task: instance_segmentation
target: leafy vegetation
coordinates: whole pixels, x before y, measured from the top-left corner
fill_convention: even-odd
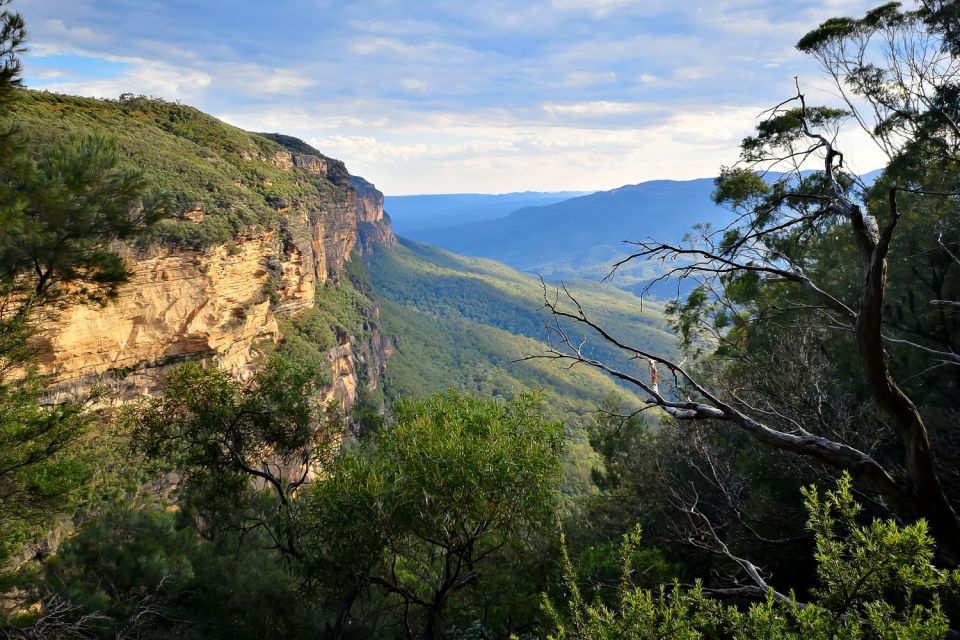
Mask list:
[[[409,242],[349,262],[345,281],[318,289],[315,308],[284,319],[285,341],[248,381],[192,362],[171,372],[165,393],[128,408],[118,423],[76,401],[43,406],[31,334],[56,301],[101,301],[126,276],[112,241],[141,238],[157,212],[146,187],[158,183],[181,210],[204,204],[202,222],[170,221],[150,238],[199,246],[231,237],[250,225],[273,225],[277,207],[291,199],[320,197],[328,183],[296,171],[282,173],[270,160],[279,149],[313,150],[283,135],[248,135],[183,106],[128,96],[106,103],[16,90],[23,24],[11,11],[0,12],[0,104],[25,115],[23,130],[0,134],[0,247],[5,247],[0,312],[0,532],[9,548],[64,514],[77,513],[77,530],[54,553],[3,572],[3,633],[16,638],[509,638],[824,638],[943,638],[960,617],[956,462],[958,287],[957,203],[960,103],[955,77],[958,38],[956,4],[931,0],[912,12],[891,3],[858,19],[830,20],[800,43],[878,118],[871,132],[892,161],[873,186],[844,173],[833,133],[845,114],[835,108],[807,106],[802,92],[776,108],[742,148],[745,163],[815,155],[824,168],[763,181],[743,167],[723,170],[714,197],[738,212],[730,227],[698,230],[697,246],[641,241],[637,257],[673,259],[698,286],[671,306],[647,305],[588,281],[549,286],[502,266]],[[327,351],[348,335],[373,338],[378,296],[389,349],[387,406],[361,406],[352,425],[316,398]],[[872,42],[926,74],[920,85],[862,56]],[[71,137],[71,131],[117,128],[117,143]],[[32,126],[37,145],[22,142]]]
[[[116,100],[100,100],[33,91],[19,91],[17,114],[18,137],[30,141],[31,153],[39,157],[81,135],[96,133],[109,136],[118,149],[121,167],[139,168],[144,180],[169,196],[175,213],[199,211],[203,218],[197,221],[172,218],[157,225],[143,241],[169,243],[187,247],[202,248],[228,241],[248,227],[276,227],[279,223],[277,210],[299,200],[331,196],[334,188],[325,178],[294,168],[288,171],[279,168],[271,160],[286,148],[270,139],[228,125],[191,107],[158,99],[125,95]]]
[[[367,259],[370,277],[382,307],[383,333],[399,337],[396,352],[388,359],[383,384],[388,397],[419,397],[452,387],[490,397],[512,398],[530,388],[543,392],[549,417],[566,422],[570,448],[566,466],[567,490],[572,494],[589,491],[591,468],[599,462],[587,443],[586,430],[599,406],[611,399],[623,406],[633,401],[621,386],[587,368],[562,369],[542,360],[517,361],[545,351],[548,333],[544,326],[545,316],[537,309],[544,292],[538,280],[489,260],[463,257],[435,248],[401,239],[397,249],[379,249]],[[672,349],[672,336],[666,331],[664,318],[657,304],[643,305],[631,295],[587,281],[577,281],[575,290],[589,300],[599,317],[615,326],[618,332],[656,348]]]
[[[622,572],[617,601],[611,608],[602,602],[591,602],[582,595],[573,566],[565,554],[563,561],[568,600],[563,611],[548,599],[545,606],[556,628],[548,637],[554,640],[623,638],[678,639],[711,637],[831,640],[838,639],[943,639],[950,627],[941,605],[941,598],[956,598],[960,591],[960,572],[935,569],[931,564],[934,544],[923,522],[903,527],[892,521],[875,520],[865,526],[858,523],[859,506],[853,499],[849,475],[842,477],[836,490],[821,498],[816,489],[806,490],[807,528],[816,535],[816,557],[820,586],[814,591],[815,601],[803,602],[768,589],[765,598],[742,609],[710,599],[699,582],[689,589],[676,583],[653,590],[633,587],[633,557],[640,543],[639,530],[624,537],[620,551]]]
[[[505,601],[491,600],[482,588],[488,575],[523,566],[525,558],[533,553],[538,536],[550,528],[555,508],[563,434],[559,424],[545,422],[539,410],[540,401],[531,396],[520,396],[510,402],[483,400],[450,392],[422,400],[401,400],[393,405],[391,422],[334,465],[330,479],[314,484],[303,498],[304,548],[308,573],[315,577],[327,576],[328,586],[337,588],[342,607],[350,608],[368,585],[381,594],[397,629],[383,628],[382,635],[416,627],[423,638],[438,638],[449,625],[448,617],[455,616],[468,623],[475,621],[501,635],[512,632],[511,614],[530,606],[536,591],[520,587]]]
[[[343,427],[335,412],[319,406],[314,398],[316,372],[280,353],[273,355],[256,377],[244,385],[220,369],[192,364],[183,365],[168,376],[166,393],[125,416],[134,428],[132,447],[181,475],[177,492],[185,508],[195,517],[197,528],[213,535],[216,530],[250,526],[267,532],[276,546],[291,555],[297,552],[290,521],[293,496],[312,474],[329,465]]]

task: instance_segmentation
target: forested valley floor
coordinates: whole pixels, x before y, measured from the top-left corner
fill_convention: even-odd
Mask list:
[[[548,255],[554,228],[537,237],[538,263],[555,267],[543,280],[495,261],[464,256],[394,235],[377,187],[304,141],[285,135],[247,132],[183,104],[128,94],[108,101],[32,91],[21,85],[27,29],[12,0],[0,0],[0,629],[14,639],[316,638],[461,639],[927,639],[960,637],[960,127],[960,9],[954,2],[923,0],[911,9],[888,3],[858,18],[831,18],[795,45],[820,64],[839,101],[814,105],[802,88],[766,113],[741,146],[741,164],[720,168],[705,207],[730,212],[722,226],[694,225],[685,239],[610,238],[635,293],[598,281],[596,269],[575,278],[577,259]],[[868,183],[855,174],[839,133],[858,127],[874,139],[889,161]],[[549,206],[581,215],[581,202]]]

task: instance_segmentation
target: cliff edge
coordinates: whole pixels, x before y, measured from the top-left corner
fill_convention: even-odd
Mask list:
[[[313,307],[320,288],[338,287],[352,253],[395,242],[381,193],[368,181],[349,174],[344,164],[289,136],[244,132],[187,106],[142,97],[105,101],[31,92],[22,129],[42,146],[73,137],[97,133],[116,140],[124,156],[170,195],[176,204],[171,216],[139,243],[121,248],[132,272],[115,299],[100,307],[78,306],[64,309],[39,339],[46,351],[40,372],[50,376],[49,401],[99,385],[108,388],[108,402],[117,403],[160,391],[166,368],[189,359],[206,359],[246,379],[283,338],[278,319]],[[381,353],[377,313],[365,320],[364,345],[337,326],[338,342],[328,350],[332,381],[326,395],[350,406],[361,383],[375,386]]]

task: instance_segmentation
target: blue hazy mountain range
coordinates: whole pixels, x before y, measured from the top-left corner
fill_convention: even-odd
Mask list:
[[[522,193],[499,196],[460,195],[388,198],[386,204],[401,235],[460,254],[497,260],[517,269],[541,275],[550,280],[577,278],[602,279],[609,273],[612,264],[630,255],[632,248],[623,241],[655,239],[678,244],[694,225],[708,223],[717,229],[731,219],[732,212],[713,203],[714,177],[684,181],[656,180],[565,199],[558,193]],[[634,261],[624,267],[613,281],[618,287],[639,293],[662,272],[661,265],[652,262]],[[661,297],[671,297],[677,293],[676,283],[663,283],[649,292]],[[501,217],[492,214],[513,204],[540,198],[541,202],[520,207]],[[880,172],[874,171],[861,177],[867,185],[872,184]],[[469,216],[486,217],[456,224],[452,220],[466,220]],[[768,174],[771,180],[781,176]]]
[[[572,198],[553,203],[521,208],[503,217],[449,226],[399,231],[403,235],[460,254],[498,260],[520,270],[539,274],[550,280],[576,278],[600,279],[607,275],[612,263],[630,254],[621,241],[654,238],[679,242],[695,223],[722,223],[731,214],[712,203],[713,178],[685,181],[656,180]],[[629,265],[614,281],[616,285],[629,290],[639,290],[660,273],[656,264],[638,261]],[[669,290],[657,290],[656,295],[669,295]],[[396,220],[403,217],[390,211]]]
[[[567,192],[521,192],[501,194],[458,194],[385,196],[385,208],[390,213],[395,231],[410,237],[420,229],[433,229],[504,217],[513,212],[526,207],[549,205],[591,192]]]
[[[656,237],[679,239],[695,223],[715,219],[722,210],[712,203],[710,195],[714,188],[713,178],[689,181],[651,181],[569,199],[547,205],[522,208],[505,217],[416,232],[413,238],[460,254],[490,258],[527,270],[550,261],[575,255],[599,246],[618,245],[621,241]]]

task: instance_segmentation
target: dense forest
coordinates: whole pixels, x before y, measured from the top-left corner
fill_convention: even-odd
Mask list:
[[[802,88],[762,115],[736,166],[721,168],[710,197],[731,212],[728,225],[695,227],[683,242],[636,238],[614,270],[649,261],[689,294],[669,301],[647,301],[589,280],[544,282],[496,263],[389,236],[383,221],[360,219],[374,188],[299,139],[239,130],[187,106],[140,96],[95,100],[26,90],[21,78],[28,31],[11,0],[0,0],[0,600],[0,630],[9,638],[326,638],[783,639],[960,637],[960,132],[960,6],[945,0],[923,0],[915,9],[888,3],[857,18],[834,18],[813,29],[795,46],[820,64],[840,102],[811,104]],[[267,244],[279,254],[256,258],[245,298],[218,330],[243,332],[259,317],[270,331],[249,334],[254,359],[236,376],[223,359],[164,355],[162,391],[111,403],[111,390],[143,372],[119,369],[94,386],[54,395],[49,332],[73,308],[111,312],[140,261],[183,255],[182,268],[237,262]],[[889,163],[871,183],[852,173],[837,133],[859,126],[885,153]],[[309,249],[328,262],[319,266],[300,260]]]

